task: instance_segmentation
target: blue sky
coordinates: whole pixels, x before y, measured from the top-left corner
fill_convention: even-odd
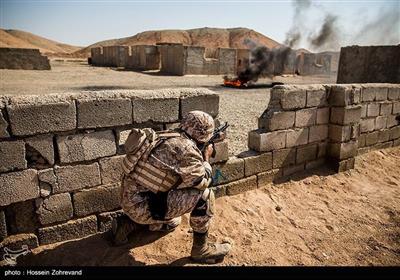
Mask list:
[[[70,1],[0,0],[0,27],[6,29],[17,29],[27,31],[51,39],[70,44],[84,46],[101,40],[131,36],[141,31],[164,29],[184,29],[204,27],[219,27],[223,28],[238,27],[247,27],[260,32],[280,42],[284,42],[286,33],[291,28],[294,12],[293,1],[223,1],[131,1],[127,0],[113,1],[100,0],[96,1],[82,1],[74,0]],[[317,32],[321,26],[324,16],[328,13],[338,17],[336,23],[339,29],[340,45],[357,44],[392,44],[400,42],[400,0],[382,1],[329,1],[314,1],[302,20],[303,27],[309,32]],[[381,20],[373,21],[386,12],[390,13],[395,22],[383,28],[384,33],[379,27]],[[375,34],[366,34],[362,29],[370,22]],[[307,40],[303,40],[298,47],[308,47]]]

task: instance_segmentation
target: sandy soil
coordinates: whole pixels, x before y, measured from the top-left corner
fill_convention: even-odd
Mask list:
[[[50,62],[52,66],[52,71],[12,70],[0,70],[0,95],[5,94],[10,95],[41,94],[72,92],[88,90],[121,89],[149,89],[175,87],[206,87],[220,94],[220,120],[230,122],[229,135],[229,153],[234,155],[247,150],[247,132],[257,128],[257,119],[266,108],[269,101],[270,88],[262,88],[239,90],[221,86],[222,76],[163,76],[153,72],[141,73],[142,72],[124,71],[102,67],[90,67],[84,60],[68,59],[55,59]],[[262,79],[257,83],[267,85],[273,82],[282,82],[290,84],[323,83],[335,83],[335,76],[314,76],[304,77],[298,76],[296,77],[276,77],[272,80],[267,78]]]
[[[234,249],[221,265],[371,265],[400,265],[400,167],[398,163],[400,159],[400,148],[392,148],[363,155],[357,158],[355,170],[333,175],[328,169],[318,169],[313,172],[297,175],[289,181],[274,185],[269,185],[257,190],[234,196],[217,199],[217,209],[211,232],[211,240],[221,240],[228,236],[234,243]],[[174,232],[167,235],[149,234],[143,231],[132,236],[129,244],[122,247],[109,247],[106,234],[88,237],[83,239],[41,247],[34,250],[33,255],[19,260],[21,265],[184,265],[192,265],[187,257],[190,251],[191,235],[186,215],[182,225]]]

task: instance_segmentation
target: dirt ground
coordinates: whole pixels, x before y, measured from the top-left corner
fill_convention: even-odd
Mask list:
[[[265,87],[252,89],[234,89],[221,86],[222,76],[162,76],[155,72],[141,72],[125,71],[103,67],[91,67],[85,61],[74,59],[55,59],[51,61],[52,70],[48,71],[20,70],[0,70],[0,95],[16,95],[39,94],[73,92],[89,90],[120,89],[144,89],[186,87],[206,87],[220,94],[220,120],[230,122],[229,135],[229,150],[231,156],[247,150],[247,132],[257,128],[257,119],[266,108],[269,101],[270,89]],[[299,76],[295,77],[274,77],[274,79],[262,78],[257,84],[269,85],[273,82],[283,82],[289,84],[328,83],[335,83],[336,76],[312,76],[304,77]]]
[[[233,250],[221,265],[249,266],[278,265],[347,265],[356,266],[375,265],[379,266],[400,265],[400,164],[400,147],[367,153],[357,158],[355,170],[334,175],[330,170],[322,168],[309,173],[298,174],[282,184],[271,185],[239,195],[217,199],[216,214],[210,231],[212,240],[222,240],[228,237],[234,244]],[[128,245],[120,247],[109,247],[106,233],[68,242],[39,247],[33,250],[33,255],[19,259],[19,265],[120,265],[124,266],[141,265],[192,265],[188,259],[191,243],[191,232],[188,225],[188,216],[184,216],[183,223],[178,229],[168,235],[150,234],[146,232],[140,232],[132,236]]]

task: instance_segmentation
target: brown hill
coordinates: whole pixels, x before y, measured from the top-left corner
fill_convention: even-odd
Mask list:
[[[204,46],[207,48],[228,47],[237,48],[250,48],[246,43],[246,39],[266,46],[270,49],[281,45],[279,43],[253,30],[245,28],[233,28],[229,29],[215,28],[210,28],[206,27],[204,28],[186,30],[169,30],[147,31],[140,33],[130,37],[109,40],[98,42],[75,52],[76,55],[81,56],[90,55],[90,49],[94,47],[104,46],[119,45],[153,44],[166,42],[175,43],[181,43],[187,45],[197,45]]]
[[[39,49],[42,53],[49,54],[66,54],[74,52],[82,48],[81,47],[69,45],[61,43],[38,36],[28,32],[17,30],[10,30],[0,29],[0,47],[25,48],[30,48]]]

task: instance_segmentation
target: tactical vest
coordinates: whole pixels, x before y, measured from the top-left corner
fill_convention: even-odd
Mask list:
[[[177,185],[180,176],[176,174],[171,170],[163,170],[149,163],[148,159],[153,149],[155,148],[167,139],[180,136],[180,133],[169,131],[162,131],[158,133],[148,127],[144,129],[132,129],[125,143],[125,147],[126,155],[122,162],[122,168],[125,174],[129,176],[142,186],[155,193],[160,192],[165,192]]]

